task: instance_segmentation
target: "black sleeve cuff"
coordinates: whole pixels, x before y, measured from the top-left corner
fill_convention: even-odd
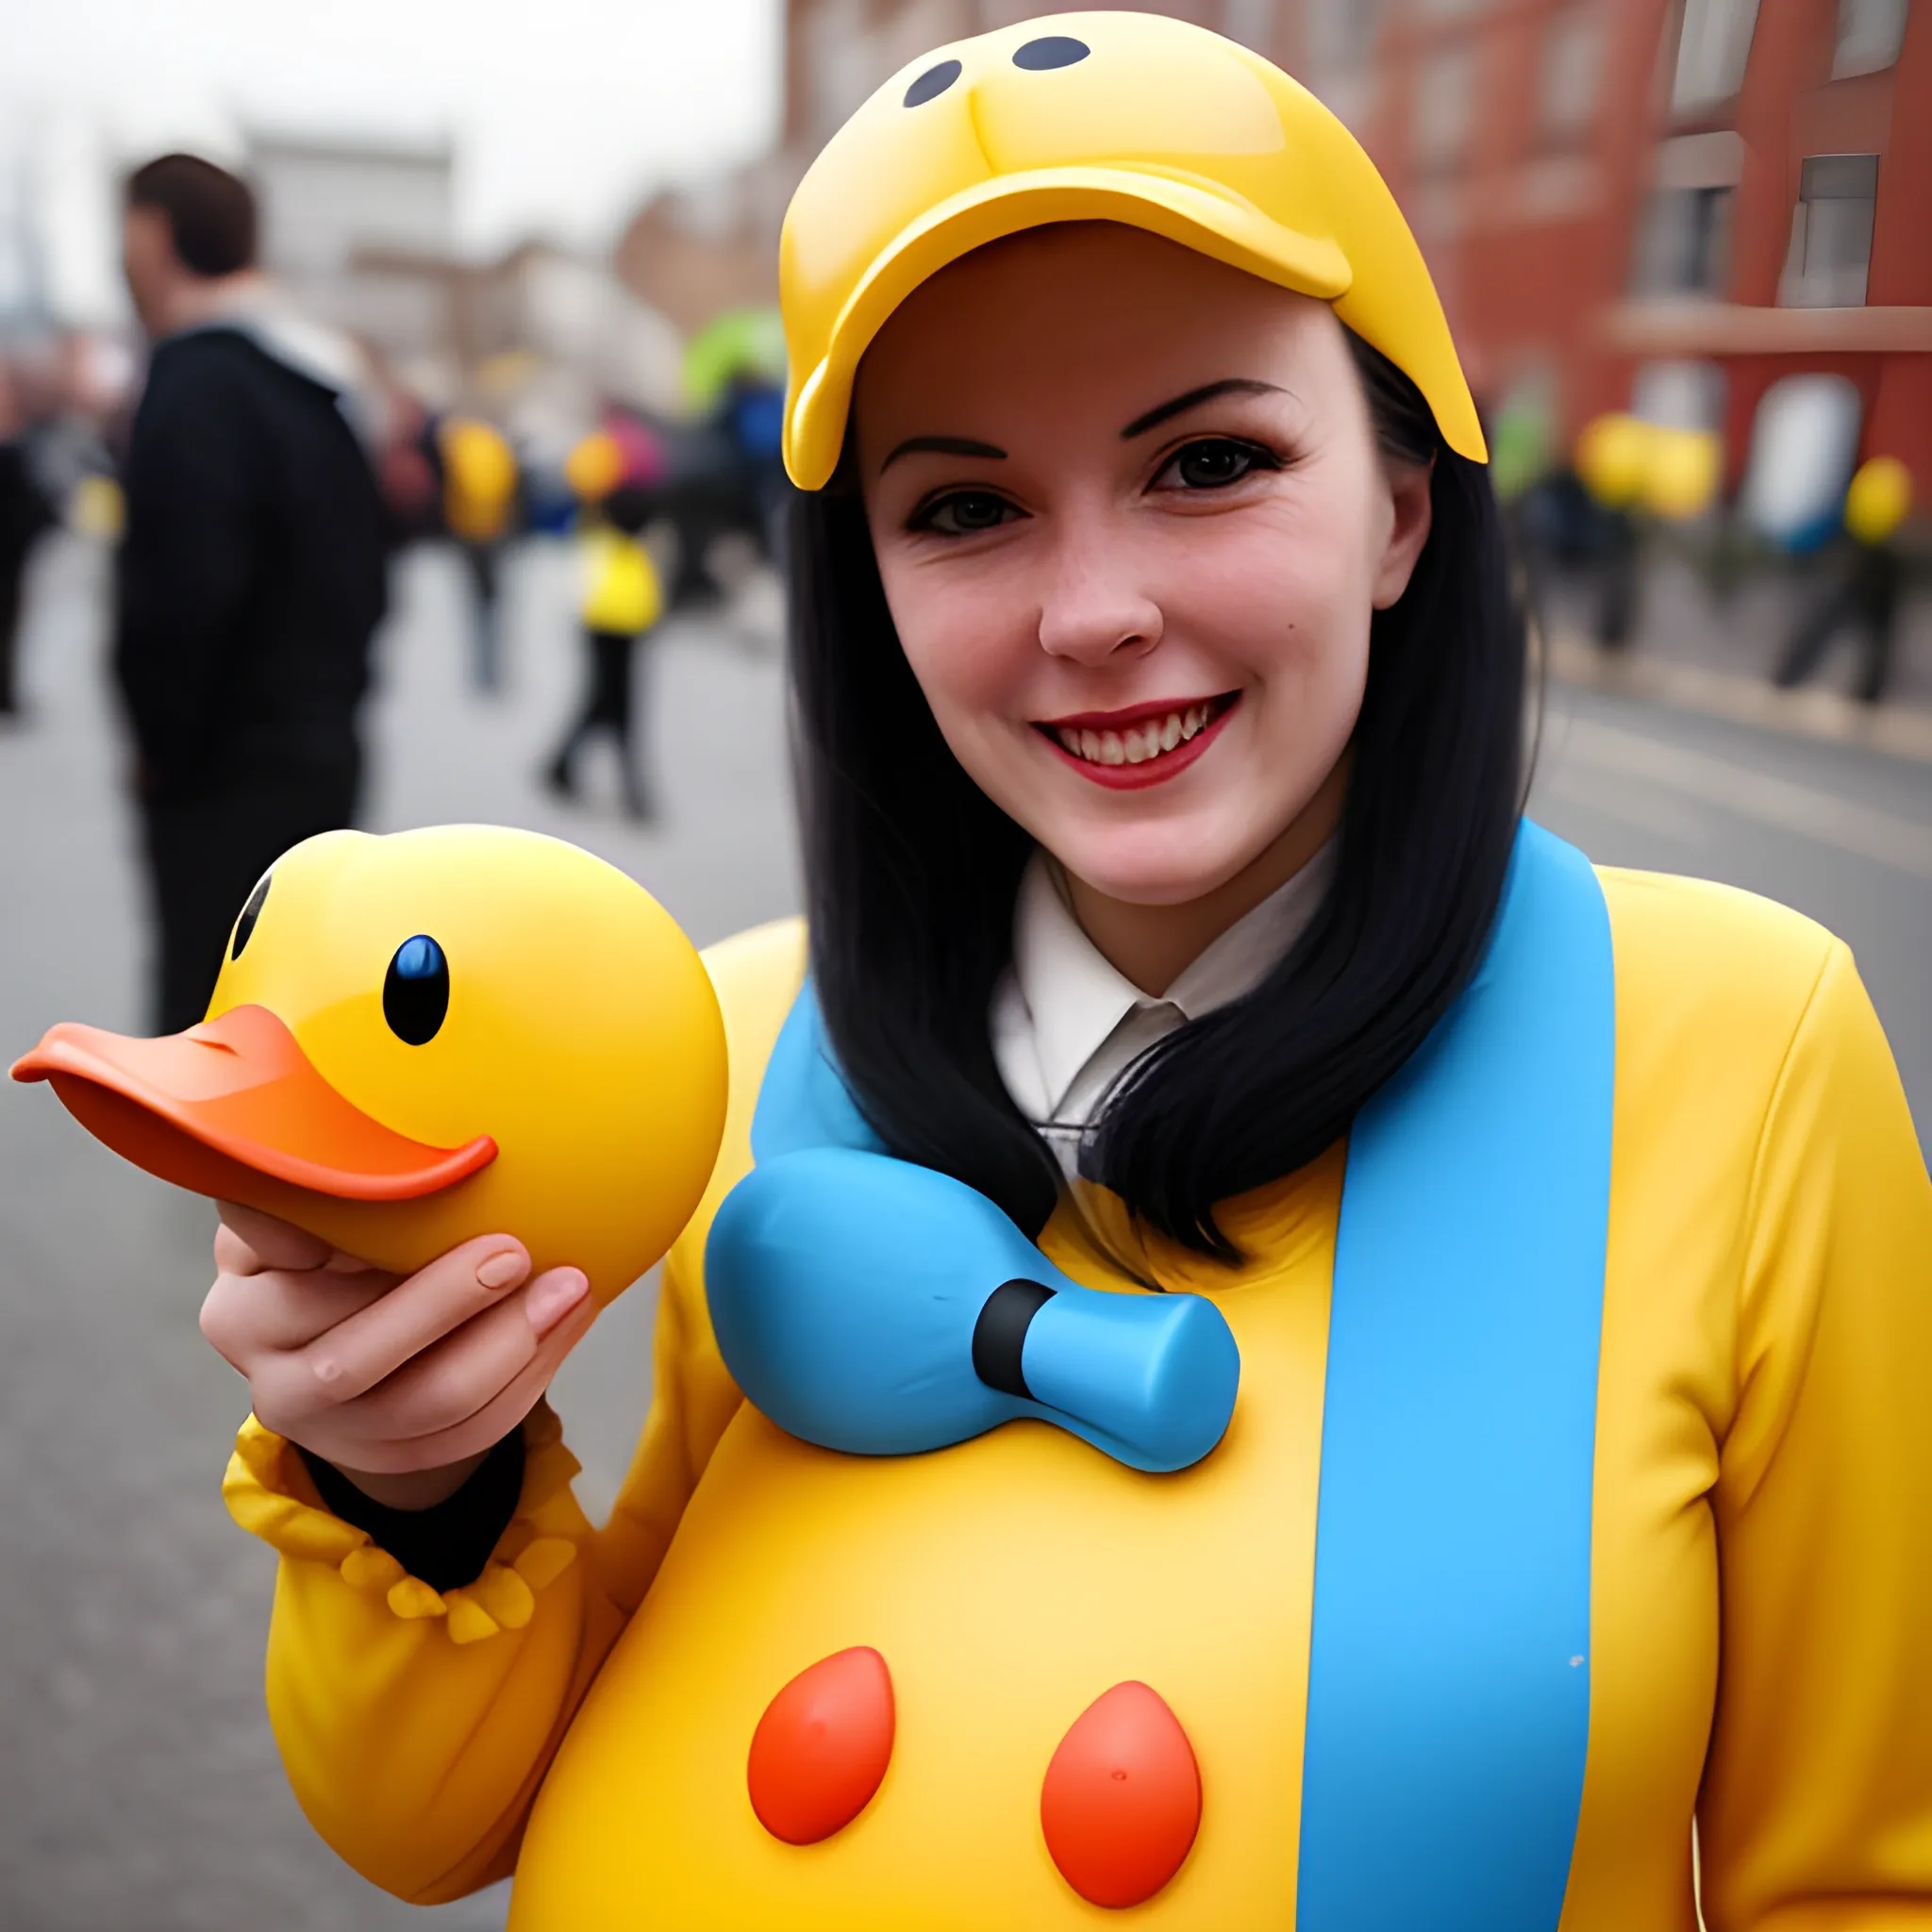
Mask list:
[[[367,1495],[330,1463],[295,1445],[325,1507],[338,1518],[365,1532],[410,1574],[441,1592],[475,1581],[513,1515],[522,1491],[526,1449],[521,1425],[497,1443],[459,1489],[442,1502],[417,1512],[390,1507]]]

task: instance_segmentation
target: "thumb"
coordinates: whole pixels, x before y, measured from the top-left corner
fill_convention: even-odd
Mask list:
[[[271,1269],[306,1272],[325,1266],[334,1252],[326,1241],[259,1210],[225,1201],[217,1203],[224,1231],[230,1239],[217,1241],[217,1264],[237,1274],[257,1273]],[[236,1255],[234,1244],[238,1241],[243,1253]],[[254,1265],[235,1265],[246,1259]]]

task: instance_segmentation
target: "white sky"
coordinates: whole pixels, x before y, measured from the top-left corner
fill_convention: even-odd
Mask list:
[[[781,0],[0,0],[0,226],[23,187],[45,208],[50,280],[61,308],[95,317],[117,308],[110,187],[127,163],[178,145],[234,159],[245,126],[322,136],[457,140],[458,237],[463,246],[491,251],[534,231],[588,246],[607,243],[644,192],[662,180],[698,178],[761,151],[776,127]]]

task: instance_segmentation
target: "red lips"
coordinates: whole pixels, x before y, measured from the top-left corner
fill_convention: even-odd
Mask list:
[[[1176,777],[1203,756],[1239,708],[1239,693],[1206,701],[1194,700],[1179,705],[1155,703],[1108,713],[1084,713],[1034,726],[1055,756],[1085,778],[1107,789],[1125,791],[1146,789]],[[1139,763],[1103,764],[1069,752],[1057,734],[1059,729],[1120,732],[1204,702],[1219,708],[1214,716],[1191,739]]]

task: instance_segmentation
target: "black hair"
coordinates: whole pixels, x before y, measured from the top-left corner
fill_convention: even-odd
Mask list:
[[[257,255],[258,215],[255,194],[245,181],[204,158],[182,152],[159,157],[131,173],[125,184],[125,205],[130,208],[153,208],[165,215],[176,257],[191,273],[206,278],[221,277],[254,266]]]
[[[1333,882],[1308,930],[1253,993],[1182,1027],[1133,1063],[1089,1130],[1081,1164],[1149,1227],[1230,1264],[1241,1257],[1216,1220],[1216,1204],[1293,1173],[1344,1135],[1357,1110],[1419,1045],[1479,963],[1503,887],[1520,809],[1525,639],[1487,469],[1448,450],[1416,385],[1352,332],[1347,337],[1379,445],[1392,457],[1431,464],[1432,529],[1402,598],[1375,616]],[[795,772],[802,822],[811,969],[828,1036],[858,1106],[894,1153],[956,1176],[991,1197],[1029,1235],[1042,1228],[1061,1191],[1058,1162],[1007,1093],[993,1058],[988,1020],[995,985],[1009,960],[1015,896],[1033,841],[976,788],[946,746],[896,639],[849,462],[824,491],[796,496],[789,544]]]

